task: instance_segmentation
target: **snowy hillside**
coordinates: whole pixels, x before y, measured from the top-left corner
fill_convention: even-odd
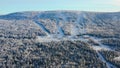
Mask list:
[[[13,27],[17,29],[17,27],[18,29],[20,24],[21,25],[20,27],[24,28],[28,29],[27,28],[31,31],[34,31],[30,29],[29,28],[29,27],[35,29],[33,30],[40,34],[35,36],[40,36],[44,34],[45,35],[50,35],[54,34],[58,35],[67,36],[65,35],[75,36],[83,34],[87,34],[92,35],[106,37],[116,37],[117,34],[117,37],[120,37],[120,13],[104,13],[88,12],[78,12],[72,11],[74,12],[66,11],[47,11],[45,12],[19,12],[6,15],[4,15],[0,16],[0,21],[3,22],[8,23],[4,25],[11,25],[7,27],[9,28],[10,26],[11,28]],[[31,27],[29,26],[30,24],[35,27]],[[25,25],[28,25],[28,27],[23,26]],[[18,23],[21,21],[23,23]],[[1,25],[4,23],[0,23]],[[34,30],[36,29],[38,29],[39,30]],[[27,20],[28,22],[28,23],[26,22]],[[21,29],[19,29],[19,30],[23,30]],[[40,30],[41,32],[38,31]],[[34,33],[36,32],[31,32]],[[28,31],[27,29],[26,31]],[[10,23],[11,22],[13,23]],[[16,24],[18,25],[15,25]],[[14,32],[14,29],[13,30]]]
[[[9,68],[15,68],[19,66],[24,68],[28,67],[40,68],[38,67],[47,68],[45,67],[52,68],[81,68],[120,68],[120,16],[120,12],[108,12],[110,13],[104,12],[94,12],[74,11],[48,11],[36,12],[32,11],[30,12],[18,12],[5,15],[0,15],[0,67],[5,68],[11,65],[11,67]]]

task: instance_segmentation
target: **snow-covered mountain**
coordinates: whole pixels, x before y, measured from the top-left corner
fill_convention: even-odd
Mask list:
[[[116,37],[117,34],[117,37],[120,37],[120,12],[110,13],[94,12],[90,12],[68,11],[47,11],[43,12],[19,12],[13,13],[6,15],[1,15],[0,18],[1,26],[5,26],[3,24],[7,25],[3,28],[7,29],[5,27],[10,28],[14,28],[7,31],[14,31],[15,28],[18,32],[19,35],[23,29],[27,29],[26,30],[25,32],[23,31],[25,33],[32,34],[27,32],[31,31],[30,32],[34,33],[37,37],[37,35],[41,36],[42,35],[60,35],[64,36],[69,35],[75,36],[83,34],[96,35],[96,36],[109,37],[109,36]],[[22,29],[18,29],[21,27]],[[15,33],[17,33],[16,31]],[[3,22],[5,23],[2,23]]]
[[[120,16],[120,12],[108,12],[110,13],[104,12],[95,12],[75,11],[44,11],[40,12],[30,11],[28,12],[18,12],[5,15],[0,15],[0,67],[5,68],[8,66],[12,66],[10,68],[15,68],[19,66],[21,68],[32,67],[37,68],[41,67],[46,68],[46,67],[51,68],[119,68],[120,66]]]

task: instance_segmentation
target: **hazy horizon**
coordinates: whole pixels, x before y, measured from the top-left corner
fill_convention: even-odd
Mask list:
[[[73,0],[64,0],[66,1],[62,0],[60,1],[52,0],[46,1],[48,0],[35,0],[37,1],[29,0],[25,0],[27,1],[22,0],[18,1],[19,0],[14,0],[8,1],[10,0],[3,0],[5,1],[0,1],[0,14],[6,14],[15,12],[30,11],[49,11],[62,10],[66,10],[81,11],[86,11],[101,12],[119,12],[120,10],[120,0],[104,0],[106,1],[102,0],[93,0],[89,1],[85,0],[84,1],[80,0],[75,1]]]

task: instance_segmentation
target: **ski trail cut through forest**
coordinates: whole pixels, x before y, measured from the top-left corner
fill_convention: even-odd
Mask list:
[[[44,31],[45,31],[45,32],[47,35],[48,37],[50,34],[50,33],[45,27],[45,26],[36,20],[33,21],[38,25],[39,25],[40,28]]]

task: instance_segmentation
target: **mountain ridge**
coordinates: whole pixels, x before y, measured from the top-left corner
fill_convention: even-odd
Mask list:
[[[41,24],[42,26],[43,27],[39,26],[40,30],[46,33],[45,31],[49,32],[51,34],[58,34],[62,31],[63,31],[62,34],[69,35],[75,34],[78,35],[85,34],[89,34],[97,32],[103,32],[103,33],[108,35],[108,37],[110,33],[111,35],[110,36],[116,37],[114,36],[113,35],[118,34],[119,35],[120,30],[119,32],[120,19],[119,21],[120,17],[120,13],[118,12],[112,13],[114,12],[109,13],[95,12],[83,12],[85,11],[80,12],[76,11],[53,11],[37,12],[32,12],[28,11],[30,12],[21,12],[13,13],[6,15],[4,15],[0,16],[1,21],[2,20],[11,21],[15,20],[13,23],[14,25],[16,20],[16,23],[18,21],[31,21],[30,25],[31,24],[33,24],[35,26]],[[23,23],[26,25],[27,25],[27,23]],[[44,26],[44,30],[42,29]],[[111,33],[109,32],[114,31]],[[113,34],[112,36],[112,33],[115,33]],[[115,28],[118,27],[117,29]],[[24,26],[23,28],[25,28]],[[97,33],[96,35],[98,35]]]

